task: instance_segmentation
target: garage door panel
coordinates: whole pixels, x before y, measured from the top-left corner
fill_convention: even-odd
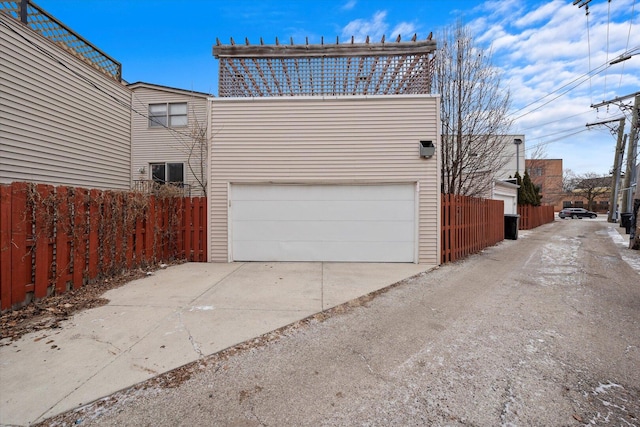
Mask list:
[[[416,232],[415,215],[415,183],[399,184],[353,185],[231,185],[230,226],[232,259],[236,261],[334,261],[357,262],[413,262],[415,258],[415,236]]]
[[[273,201],[239,201],[233,200],[234,220],[241,221],[252,221],[261,220],[284,221],[296,220],[302,218],[307,221],[334,221],[338,220],[359,221],[392,220],[405,221],[413,221],[414,201],[344,201],[340,200],[310,201],[293,201],[289,200]]]
[[[363,242],[357,243],[325,242],[319,243],[311,241],[299,241],[295,242],[238,242],[234,244],[245,259],[236,259],[236,261],[250,261],[254,260],[267,261],[282,261],[283,255],[287,261],[338,262],[411,262],[407,259],[413,259],[413,243],[401,242],[390,243],[386,242],[382,243]]]
[[[336,200],[345,200],[349,201],[358,200],[405,200],[412,201],[414,197],[414,187],[406,184],[387,184],[383,186],[375,185],[319,185],[315,186],[303,185],[233,185],[233,199],[237,201],[245,200],[276,201],[288,200],[295,201]],[[283,200],[283,189],[285,190],[287,198]],[[342,188],[339,192],[334,191],[338,187]]]
[[[286,240],[314,241],[361,241],[365,242],[386,241],[390,242],[397,241],[413,242],[412,236],[414,229],[413,221],[362,221],[358,222],[348,221],[334,221],[317,223],[310,227],[309,221],[248,221],[243,223],[233,222],[234,241],[281,241],[287,236]]]

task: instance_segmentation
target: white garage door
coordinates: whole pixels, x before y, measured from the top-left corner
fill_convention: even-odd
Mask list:
[[[230,206],[232,254],[233,261],[334,261],[357,262],[415,262],[415,184],[390,184],[386,185],[232,185]]]

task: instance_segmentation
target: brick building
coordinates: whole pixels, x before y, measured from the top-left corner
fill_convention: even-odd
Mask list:
[[[563,163],[562,159],[526,159],[525,164],[526,168],[534,185],[538,186],[542,195],[542,204],[553,205],[555,209],[559,211],[563,206],[563,201],[567,200],[567,195],[563,191]]]

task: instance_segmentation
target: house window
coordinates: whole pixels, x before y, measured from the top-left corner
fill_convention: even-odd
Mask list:
[[[533,169],[532,167],[531,174],[533,176],[543,176],[544,174],[544,168],[542,167],[534,167]]]
[[[149,127],[180,127],[187,126],[188,122],[187,109],[187,102],[183,103],[169,103],[149,104]]]
[[[150,167],[152,178],[153,181],[160,184],[170,183],[177,184],[184,184],[184,163],[152,163]]]

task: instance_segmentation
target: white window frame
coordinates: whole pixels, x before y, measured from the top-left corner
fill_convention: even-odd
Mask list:
[[[188,102],[166,102],[164,103],[150,103],[148,106],[148,128],[175,128],[188,126]],[[172,107],[176,108],[184,105],[184,113],[178,113],[172,112]],[[180,117],[182,119],[180,124],[174,124]],[[152,112],[155,106],[157,111]],[[164,107],[162,112],[159,107]]]
[[[185,162],[150,162],[149,167],[150,179],[161,184],[172,184],[170,183],[177,184],[175,183],[182,184],[186,184],[185,177]],[[168,176],[167,176],[169,169],[170,164],[178,164],[182,165],[182,179],[179,181],[175,181],[167,180]],[[154,180],[153,171],[153,165],[164,165],[164,170],[165,178],[162,182]]]

